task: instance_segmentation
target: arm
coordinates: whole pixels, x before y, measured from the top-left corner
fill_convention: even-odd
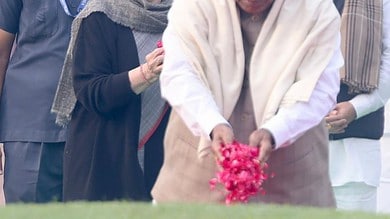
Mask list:
[[[131,88],[128,71],[138,63],[138,56],[128,57],[130,59],[136,59],[129,64],[129,69],[123,69],[123,72],[113,72],[112,66],[114,62],[112,57],[118,52],[112,50],[116,44],[117,34],[119,34],[119,30],[117,25],[110,21],[108,17],[102,13],[93,13],[82,21],[76,41],[73,68],[73,77],[75,94],[78,101],[88,110],[100,114],[109,114],[113,111],[139,100],[138,96]],[[136,52],[135,43],[132,46],[131,37],[129,33],[129,44],[123,45],[123,49]]]
[[[139,100],[138,94],[152,83],[158,79],[158,76],[161,71],[164,55],[164,49],[160,48],[154,50],[146,56],[147,63],[138,67],[138,56],[134,55],[137,51],[135,42],[131,40],[130,29],[128,32],[110,20],[107,16],[102,13],[93,13],[82,21],[76,42],[74,69],[74,87],[77,100],[86,108],[97,113],[104,114],[109,114],[115,110],[131,103]],[[128,51],[129,59],[134,59],[128,63],[129,70],[121,72],[113,72],[112,65],[118,60],[113,60],[116,54],[124,54],[116,50],[117,40],[119,34],[128,34],[129,39],[126,43],[120,50]],[[124,57],[118,57],[123,63]]]
[[[19,19],[23,5],[21,0],[15,0],[11,1],[5,0],[0,0],[0,98],[1,94],[3,85],[5,77],[5,73],[7,68],[12,47],[15,38],[15,34],[17,33],[19,25]]]
[[[166,54],[164,62],[164,68],[160,78],[162,96],[166,99],[177,113],[178,113],[194,135],[208,138],[212,131],[217,125],[222,124],[228,125],[227,120],[221,115],[220,111],[215,102],[211,93],[201,80],[194,70],[178,43],[179,39],[173,30],[168,26],[163,35],[163,40]]]
[[[336,103],[336,99],[340,84],[339,83],[339,69],[343,63],[343,58],[339,46],[340,40],[338,40],[334,54],[328,65],[321,75],[312,93],[308,102],[298,102],[288,107],[280,107],[276,115],[264,124],[259,130],[255,130],[250,136],[249,141],[249,145],[256,146],[260,145],[259,162],[265,162],[271,154],[272,150],[287,146],[291,144],[299,138],[304,133],[309,129],[320,123],[323,119],[323,118]]]
[[[292,143],[297,139],[306,131],[310,128],[320,123],[323,119],[336,104],[336,99],[340,84],[339,69],[343,63],[343,59],[339,45],[340,43],[340,38],[339,38],[331,61],[321,75],[311,96],[308,102],[298,102],[287,108],[280,108],[277,114],[271,119],[264,124],[261,128],[265,129],[271,132],[275,142],[275,148],[278,148],[290,145]]]
[[[1,98],[2,89],[5,77],[6,70],[8,65],[9,58],[11,53],[12,47],[14,41],[15,35],[11,33],[9,33],[1,29],[0,30],[0,96]]]
[[[228,122],[222,115],[219,110],[209,89],[204,84],[194,70],[184,53],[180,48],[178,43],[179,39],[173,30],[168,27],[163,34],[163,40],[167,55],[164,61],[164,69],[160,77],[161,93],[163,98],[165,98],[176,112],[180,115],[186,125],[194,135],[208,138],[212,137],[212,148],[217,156],[220,156],[219,151],[220,144],[228,144],[232,142],[234,138],[234,134],[232,129]]]
[[[166,57],[163,72],[161,76],[161,83],[162,95],[172,106],[181,117],[193,133],[198,136],[208,136],[216,126],[223,131],[220,132],[228,132],[224,127],[229,126],[228,121],[224,119],[215,103],[211,94],[196,74],[192,72],[191,66],[178,46],[176,37],[172,30],[166,29],[163,38],[167,56]],[[335,46],[334,56],[322,74],[309,101],[305,103],[299,102],[289,108],[283,108],[279,109],[278,114],[260,128],[267,130],[268,136],[271,132],[275,142],[275,147],[277,148],[291,144],[309,128],[316,126],[336,103],[336,98],[339,88],[339,69],[343,63],[342,55],[339,46]],[[257,138],[266,134],[262,132],[261,134],[250,137]],[[191,86],[187,86],[189,81],[191,81]],[[272,139],[269,135],[269,139],[272,144]],[[287,127],[286,124],[292,124]],[[256,141],[252,139],[251,142]]]
[[[152,84],[157,81],[160,74],[162,70],[164,57],[164,48],[157,48],[151,52],[145,57],[146,63],[142,64],[138,67],[128,72],[128,75],[130,82],[132,90],[137,94],[141,93],[143,91],[147,88]]]

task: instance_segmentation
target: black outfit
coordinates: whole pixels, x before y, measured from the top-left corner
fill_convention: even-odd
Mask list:
[[[41,160],[39,168],[38,177],[36,188],[36,203],[44,203],[56,201],[62,201],[63,197],[63,155],[65,142],[59,142],[57,143],[47,143],[43,144],[41,154]]]
[[[164,115],[160,123],[157,128],[149,139],[144,146],[144,176],[146,189],[151,199],[151,191],[155,183],[163,163],[164,157],[164,152],[163,141],[167,124],[168,124],[171,108],[170,106],[167,111]]]
[[[104,13],[96,12],[83,19],[76,42],[74,69],[74,85],[77,101],[68,130],[69,134],[65,148],[64,161],[64,200],[116,200],[120,199],[139,200],[149,200],[145,187],[143,174],[137,158],[139,126],[140,122],[141,98],[132,91],[128,76],[128,70],[139,66],[136,44],[131,29],[113,22]]]

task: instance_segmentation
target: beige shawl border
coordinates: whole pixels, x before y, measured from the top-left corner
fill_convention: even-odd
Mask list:
[[[319,77],[328,64],[335,50],[336,42],[340,26],[338,13],[331,1],[311,0],[275,0],[256,42],[252,56],[249,73],[256,123],[258,127],[274,116],[280,106],[286,106],[299,101],[308,101]],[[211,92],[224,117],[228,119],[232,113],[241,91],[244,74],[244,53],[239,14],[235,1],[231,0],[192,0],[175,0],[168,15],[169,24],[179,36],[182,47],[187,57],[198,75]],[[209,152],[210,142],[207,136],[201,136],[198,148],[199,156],[204,156]]]
[[[370,92],[378,87],[381,57],[382,51],[382,30],[383,8],[383,0],[346,0],[342,14],[341,29],[342,38],[341,45],[342,52],[345,58],[345,65],[341,68],[340,73],[343,82],[349,86],[349,92],[354,93]]]

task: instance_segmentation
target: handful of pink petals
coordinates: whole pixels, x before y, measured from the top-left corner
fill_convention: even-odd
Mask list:
[[[264,171],[268,168],[267,164],[261,166],[258,159],[259,153],[259,149],[256,147],[252,147],[236,141],[229,145],[221,145],[220,150],[222,157],[217,162],[221,170],[216,173],[216,177],[212,178],[209,182],[211,189],[214,189],[218,183],[222,184],[228,193],[225,199],[225,203],[228,204],[240,202],[241,203],[247,203],[250,196],[256,195],[259,192],[264,195],[266,191],[261,187],[264,181],[269,178],[269,174]]]

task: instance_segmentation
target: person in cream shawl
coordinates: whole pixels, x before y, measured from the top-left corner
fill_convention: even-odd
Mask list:
[[[164,146],[164,163],[152,192],[155,202],[222,202],[225,194],[222,189],[210,190],[208,182],[215,174],[217,169],[214,155],[221,143],[230,143],[235,140],[260,148],[260,161],[269,163],[269,171],[275,173],[275,177],[266,181],[264,185],[267,194],[254,197],[250,202],[260,202],[327,207],[335,206],[328,173],[328,134],[323,118],[334,107],[339,87],[339,78],[338,71],[344,62],[339,47],[340,39],[339,32],[340,22],[338,13],[331,0],[251,0],[192,0],[175,0],[168,14],[168,25],[163,36],[165,51],[164,67],[160,77],[162,94],[172,106],[172,111],[165,135]]]

